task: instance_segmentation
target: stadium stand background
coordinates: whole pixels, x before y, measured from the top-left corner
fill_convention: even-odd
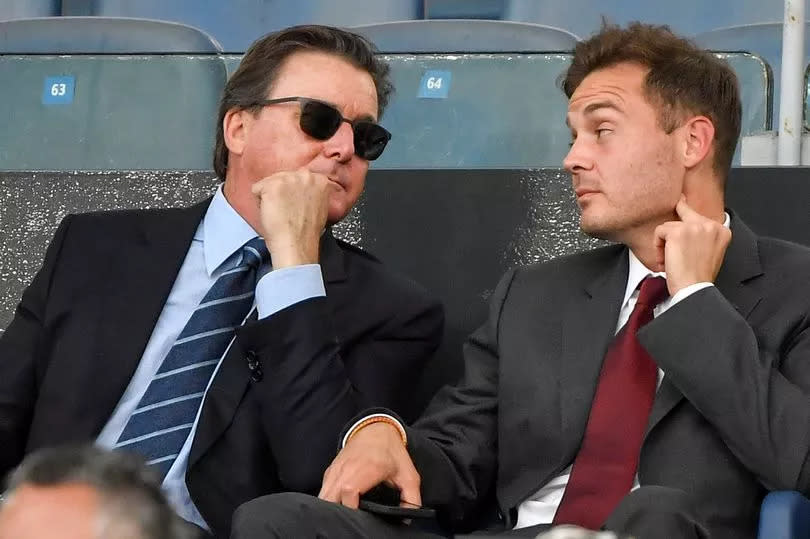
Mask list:
[[[564,125],[565,98],[553,84],[566,67],[572,42],[598,29],[602,15],[619,24],[634,20],[667,24],[727,58],[742,80],[746,135],[770,130],[778,112],[777,103],[783,8],[782,0],[684,0],[674,3],[657,0],[219,0],[5,0],[0,3],[0,112],[7,121],[0,137],[0,328],[6,327],[24,286],[29,282],[59,221],[66,213],[128,207],[163,207],[188,204],[209,195],[218,183],[209,168],[216,98],[248,44],[264,33],[294,24],[319,23],[356,27],[374,39],[391,64],[398,91],[382,123],[395,133],[386,155],[372,166],[366,194],[336,234],[377,254],[388,264],[414,278],[446,302],[449,333],[440,359],[426,373],[419,399],[460,373],[460,341],[483,319],[489,294],[500,274],[515,265],[547,259],[597,245],[578,231],[575,205],[567,176],[559,167],[570,137]],[[735,168],[729,186],[729,202],[757,231],[810,245],[810,178],[806,168]],[[807,526],[810,512],[786,511],[808,502],[794,493],[777,493],[764,505],[761,537],[782,537],[772,530],[792,522]],[[27,27],[3,21],[52,16]],[[113,19],[109,17],[154,19],[159,22]]]

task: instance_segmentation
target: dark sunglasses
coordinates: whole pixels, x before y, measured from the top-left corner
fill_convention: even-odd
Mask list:
[[[326,140],[332,137],[338,130],[342,122],[349,123],[353,129],[355,154],[362,158],[370,161],[376,159],[381,155],[392,135],[384,128],[376,123],[366,120],[351,120],[344,118],[338,109],[327,103],[306,97],[286,97],[259,101],[252,106],[265,106],[290,102],[297,102],[301,104],[300,127],[303,132],[312,137],[319,140]]]

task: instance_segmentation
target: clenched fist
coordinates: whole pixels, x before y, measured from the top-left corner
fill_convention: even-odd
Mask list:
[[[256,196],[260,211],[261,234],[265,241],[271,256],[274,269],[299,265],[319,263],[318,251],[320,238],[326,224],[328,209],[329,193],[339,187],[324,174],[316,173],[303,168],[295,171],[282,171],[260,180],[252,186],[252,193]]]

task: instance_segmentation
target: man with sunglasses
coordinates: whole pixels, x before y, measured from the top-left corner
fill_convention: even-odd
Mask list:
[[[406,414],[409,394],[442,336],[442,307],[411,281],[387,272],[373,256],[334,238],[329,227],[347,215],[362,193],[369,162],[381,155],[391,135],[377,123],[391,91],[387,66],[374,55],[374,46],[358,35],[327,26],[290,27],[261,39],[250,48],[224,90],[217,122],[214,169],[223,182],[212,198],[184,209],[92,213],[67,217],[59,227],[41,269],[24,294],[12,322],[0,340],[0,473],[8,472],[33,450],[68,442],[95,441],[98,445],[141,454],[163,481],[164,490],[181,516],[222,538],[230,535],[231,516],[237,505],[263,494],[289,490],[316,493],[343,424],[368,405],[387,406]]]

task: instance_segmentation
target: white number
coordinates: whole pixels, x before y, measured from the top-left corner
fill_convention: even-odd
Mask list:
[[[428,89],[441,89],[442,83],[442,78],[430,77],[427,81],[426,85]]]
[[[64,96],[66,93],[66,84],[62,83],[56,83],[51,86],[50,92],[52,96]]]

